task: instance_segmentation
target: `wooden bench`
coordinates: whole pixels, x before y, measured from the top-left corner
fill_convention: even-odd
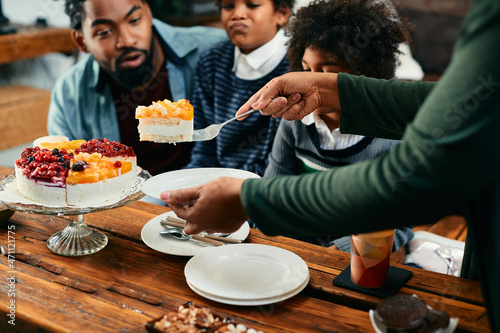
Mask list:
[[[2,138],[0,141],[0,150],[2,150],[20,145],[31,141],[39,137],[47,135],[47,119],[50,100],[50,91],[19,85],[7,86],[0,87],[0,131]]]

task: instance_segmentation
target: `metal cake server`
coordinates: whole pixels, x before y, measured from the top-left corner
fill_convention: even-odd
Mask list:
[[[222,123],[218,124],[214,124],[207,127],[203,129],[193,131],[193,137],[192,141],[202,141],[211,140],[216,137],[219,133],[222,127],[228,123],[239,118],[250,114],[259,110],[253,109],[251,110],[246,112],[238,116],[232,118]]]

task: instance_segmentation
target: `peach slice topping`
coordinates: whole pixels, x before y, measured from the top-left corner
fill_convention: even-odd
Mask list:
[[[125,161],[111,161],[108,157],[104,157],[99,153],[87,154],[89,153],[80,153],[71,160],[71,167],[67,178],[66,183],[70,185],[88,183],[93,183],[116,177],[126,173],[132,170],[132,163]],[[75,171],[74,168],[75,163],[83,164],[85,167],[80,171]]]
[[[176,102],[172,102],[166,99],[162,101],[153,102],[151,106],[148,107],[144,106],[139,106],[136,110],[136,118],[164,117],[165,118],[179,118],[184,120],[189,121],[193,119],[194,112],[193,107],[190,103],[190,101],[185,99],[181,99]]]
[[[49,142],[43,142],[39,144],[40,148],[45,148],[51,150],[55,148],[59,150],[64,149],[69,153],[73,151],[81,146],[81,144],[86,142],[86,140],[74,140],[70,141]]]

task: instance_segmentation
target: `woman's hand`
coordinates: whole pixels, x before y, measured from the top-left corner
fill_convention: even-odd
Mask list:
[[[302,119],[307,115],[320,107],[329,107],[334,109],[340,111],[340,103],[338,93],[338,74],[330,73],[293,72],[275,78],[269,82],[248,100],[238,111],[235,115],[239,115],[252,109],[258,109],[264,115],[269,115],[277,118],[281,117],[286,120]],[[241,120],[247,117],[242,117],[237,120]]]
[[[240,193],[242,184],[244,180],[226,177],[222,177],[206,183],[197,187],[179,190],[163,192],[160,198],[175,212],[178,217],[187,221],[184,231],[188,234],[195,234],[203,231],[210,232],[236,232],[248,218],[244,210],[240,200]]]

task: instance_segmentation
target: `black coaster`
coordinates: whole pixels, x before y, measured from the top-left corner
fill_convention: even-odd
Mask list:
[[[375,296],[381,298],[385,298],[389,296],[395,295],[401,288],[412,276],[412,272],[407,270],[396,267],[390,266],[389,267],[387,282],[385,285],[379,288],[365,288],[358,286],[352,282],[351,277],[350,264],[333,280],[333,285],[336,286]]]

